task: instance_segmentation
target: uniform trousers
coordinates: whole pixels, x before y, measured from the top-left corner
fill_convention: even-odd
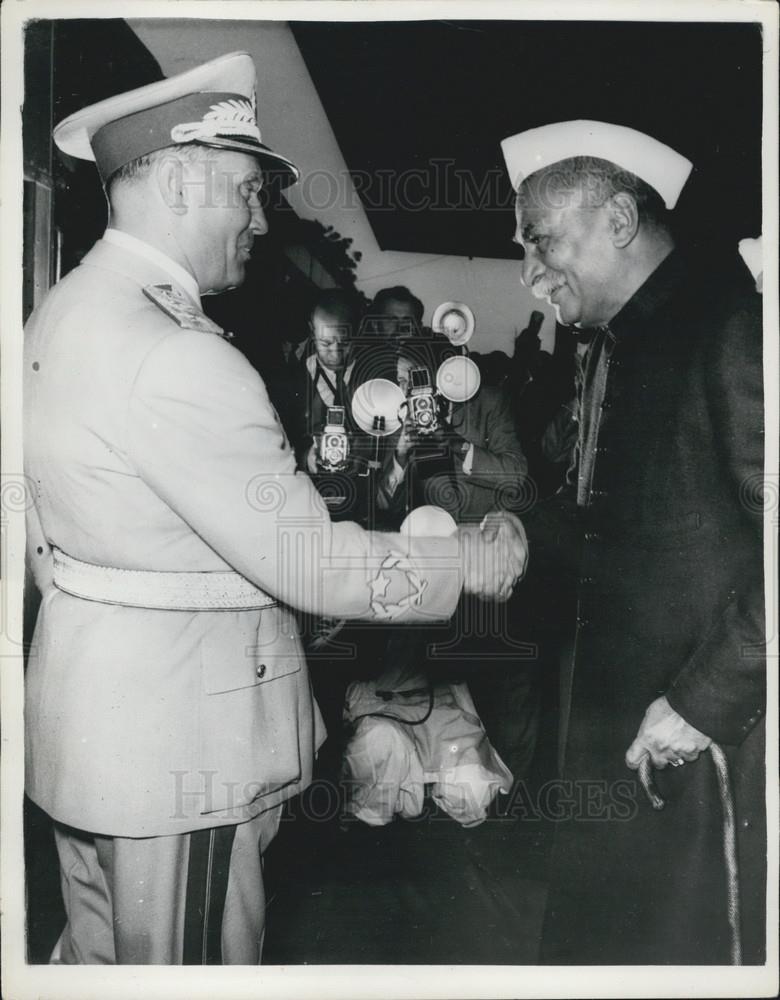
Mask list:
[[[128,838],[94,835],[55,823],[55,837],[60,863],[62,892],[67,922],[50,958],[54,964],[260,964],[265,926],[265,900],[262,856],[278,830],[282,806],[276,806],[243,823],[170,836],[146,838]]]

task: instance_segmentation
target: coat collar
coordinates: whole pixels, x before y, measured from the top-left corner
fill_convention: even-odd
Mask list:
[[[99,239],[81,261],[81,266],[90,265],[114,271],[134,280],[142,287],[153,284],[170,284],[192,300],[192,289],[175,274],[163,267],[158,259],[151,259],[122,246],[105,239]],[[200,298],[194,300],[194,305],[200,308]]]
[[[617,339],[630,333],[638,327],[647,324],[664,304],[670,299],[685,277],[686,269],[682,254],[677,250],[673,250],[658,266],[628,301],[606,326]]]
[[[182,266],[157,248],[141,239],[121,230],[109,227],[104,233],[103,240],[122,247],[133,253],[157,264],[167,272],[179,286],[185,290],[194,304],[200,305],[200,291],[195,277]]]

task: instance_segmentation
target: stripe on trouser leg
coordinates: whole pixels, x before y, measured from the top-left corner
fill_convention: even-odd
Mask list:
[[[186,965],[209,964],[222,964],[221,933],[231,854],[236,827],[231,825],[191,833],[187,883],[182,963]]]

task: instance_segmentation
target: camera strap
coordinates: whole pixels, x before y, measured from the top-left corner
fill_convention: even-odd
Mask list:
[[[326,406],[346,406],[346,393],[347,385],[341,372],[335,372],[335,385],[334,383],[319,362],[316,364],[315,384]],[[321,391],[317,383],[322,380],[332,396],[332,402],[329,402],[326,396]]]

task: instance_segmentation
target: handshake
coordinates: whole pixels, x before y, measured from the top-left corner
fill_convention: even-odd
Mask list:
[[[505,511],[493,511],[487,514],[480,525],[461,525],[456,533],[460,539],[464,573],[464,592],[488,600],[507,601],[515,585],[524,576],[528,559],[528,543],[522,523],[515,515]]]

